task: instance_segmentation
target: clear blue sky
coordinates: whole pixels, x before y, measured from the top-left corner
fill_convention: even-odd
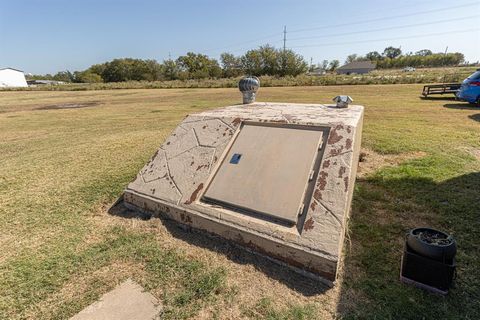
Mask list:
[[[287,47],[292,47],[309,61],[312,57],[315,64],[325,59],[338,59],[342,62],[349,53],[363,54],[372,50],[382,51],[387,45],[400,46],[404,52],[428,48],[436,52],[444,51],[447,45],[449,52],[459,51],[464,53],[469,61],[480,61],[480,0],[419,0],[394,1],[378,0],[350,1],[342,0],[330,1],[308,0],[303,1],[285,0],[207,0],[201,1],[183,0],[0,0],[0,67],[9,66],[33,73],[54,73],[61,70],[82,70],[93,64],[103,62],[114,58],[127,57],[162,60],[170,56],[174,58],[189,51],[205,53],[216,58],[221,52],[228,51],[238,54],[264,43],[282,47],[282,26],[287,25]],[[469,30],[462,33],[450,32]]]

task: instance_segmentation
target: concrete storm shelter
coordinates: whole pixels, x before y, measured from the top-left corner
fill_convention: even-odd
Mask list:
[[[346,108],[338,108],[334,105],[279,103],[251,103],[243,105],[235,105],[187,116],[172,133],[125,190],[124,199],[127,206],[134,209],[162,215],[186,225],[221,236],[261,254],[282,262],[307,275],[318,277],[328,284],[333,284],[336,278],[353,191],[361,139],[363,107],[351,105]]]

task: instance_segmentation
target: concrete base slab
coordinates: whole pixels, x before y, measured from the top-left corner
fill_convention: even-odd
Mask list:
[[[144,291],[142,287],[129,279],[105,294],[96,302],[95,302],[70,319],[74,320],[145,320],[160,319],[162,307],[158,300],[149,293]]]

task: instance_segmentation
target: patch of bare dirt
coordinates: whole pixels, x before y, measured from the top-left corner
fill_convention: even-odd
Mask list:
[[[459,152],[468,154],[472,156],[477,160],[480,161],[480,149],[469,146],[460,146],[455,149],[455,150]]]
[[[36,110],[45,110],[66,109],[74,109],[90,107],[96,106],[100,104],[98,101],[91,101],[93,102],[89,102],[69,103],[64,103],[60,104],[48,105],[36,108]]]
[[[398,154],[381,154],[374,151],[366,148],[362,148],[361,151],[359,164],[357,172],[357,177],[364,177],[369,175],[382,168],[390,166],[396,166],[403,162],[414,159],[425,157],[427,153],[421,151],[404,153]]]
[[[470,153],[478,160],[480,160],[480,149],[474,149],[470,150]]]

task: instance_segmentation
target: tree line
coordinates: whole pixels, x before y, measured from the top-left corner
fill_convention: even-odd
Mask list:
[[[371,61],[376,63],[377,68],[384,69],[397,68],[401,68],[409,66],[414,67],[430,67],[453,66],[459,65],[465,62],[465,58],[463,54],[458,52],[452,53],[433,53],[431,50],[427,49],[420,50],[414,53],[410,52],[403,54],[402,49],[391,46],[384,49],[385,50],[381,53],[374,51],[369,52],[363,56],[360,56],[356,54],[352,54],[347,57],[345,63],[349,63],[355,61]]]
[[[176,60],[170,59],[165,60],[161,63],[155,60],[147,60],[128,58],[115,59],[104,63],[93,65],[83,71],[63,71],[53,75],[36,75],[29,78],[34,79],[47,79],[67,82],[88,83],[138,81],[155,81],[237,77],[241,75],[270,76],[295,76],[305,73],[309,70],[308,65],[304,58],[290,49],[282,50],[269,45],[264,45],[248,51],[244,55],[238,56],[231,53],[221,53],[219,61],[204,54],[189,52],[185,55],[179,56]],[[460,53],[451,53],[447,54],[435,53],[427,49],[403,55],[400,48],[388,47],[381,53],[374,51],[370,52],[363,56],[352,54],[347,57],[346,63],[356,61],[369,60],[375,62],[378,68],[399,68],[407,66],[420,67],[455,66],[464,62],[464,56]],[[316,67],[332,72],[340,66],[340,60],[325,60]],[[310,71],[314,70],[316,66],[310,66]]]
[[[47,79],[59,81],[85,83],[140,81],[155,81],[237,77],[245,74],[259,76],[265,75],[280,76],[296,76],[306,72],[308,67],[307,63],[302,56],[291,50],[281,50],[269,45],[264,45],[256,49],[250,50],[241,56],[236,56],[230,53],[221,53],[220,62],[203,54],[190,52],[177,58],[176,60],[170,59],[165,60],[161,63],[155,60],[147,60],[128,58],[115,59],[101,64],[96,64],[83,71],[63,71],[54,75],[32,76],[31,79]]]

